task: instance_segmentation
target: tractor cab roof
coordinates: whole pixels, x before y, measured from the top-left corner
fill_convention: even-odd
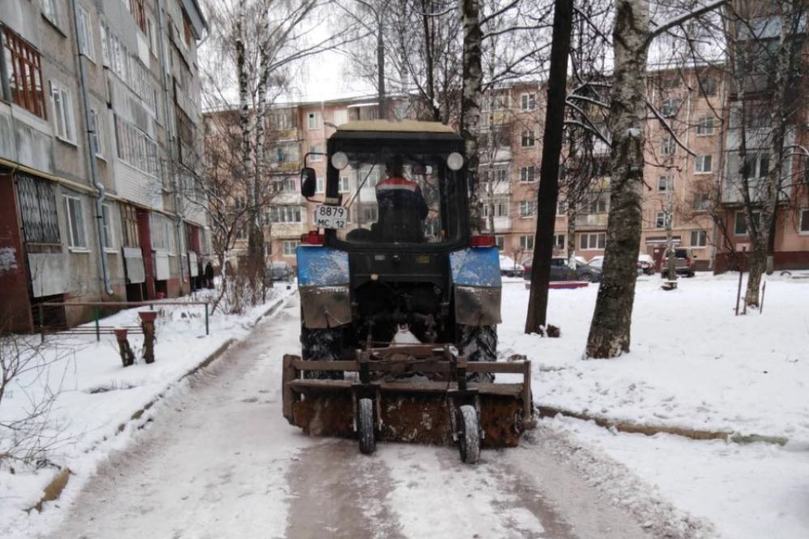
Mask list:
[[[337,131],[331,137],[337,139],[352,139],[369,137],[374,139],[385,138],[388,134],[391,138],[422,139],[428,138],[449,139],[460,139],[459,135],[450,127],[439,122],[408,120],[363,120],[348,122],[337,126]]]

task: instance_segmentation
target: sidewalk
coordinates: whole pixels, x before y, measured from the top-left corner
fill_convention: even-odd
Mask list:
[[[205,336],[204,313],[199,307],[169,306],[157,307],[155,363],[148,365],[141,359],[142,335],[131,336],[129,340],[138,359],[135,365],[123,369],[114,335],[103,335],[99,343],[93,335],[56,335],[47,337],[48,348],[46,353],[59,358],[39,377],[25,381],[4,398],[1,412],[4,419],[23,412],[29,403],[49,387],[58,394],[50,414],[50,422],[59,441],[47,456],[54,465],[71,470],[68,489],[71,494],[77,493],[83,481],[92,474],[97,464],[113,450],[124,446],[137,426],[136,421],[153,402],[188,374],[231,343],[246,337],[258,320],[283,303],[297,289],[278,286],[270,291],[266,303],[252,308],[242,315],[224,315],[220,312],[210,318],[210,335]],[[26,511],[39,501],[45,488],[59,470],[52,465],[36,470],[27,470],[14,463],[7,463],[0,468],[0,536],[25,528]],[[103,320],[105,325],[136,325],[138,308],[122,311]],[[53,517],[46,510],[39,518],[46,520]]]

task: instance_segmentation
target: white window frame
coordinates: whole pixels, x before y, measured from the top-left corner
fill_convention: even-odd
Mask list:
[[[714,134],[714,129],[715,127],[714,122],[715,118],[712,116],[704,116],[699,119],[696,132],[697,136],[709,136]]]
[[[704,155],[697,155],[695,158],[695,174],[710,174],[713,172],[712,165],[712,154],[708,154]],[[706,160],[709,165],[706,170]]]
[[[691,245],[689,245],[693,248],[703,248],[707,247],[707,231],[703,230],[692,230],[690,235]],[[695,238],[698,240],[695,242]]]
[[[579,245],[581,250],[601,250],[605,249],[606,243],[606,232],[592,232],[588,233],[582,233],[579,238],[580,238]],[[599,240],[603,238],[603,242]]]
[[[104,139],[103,134],[103,121],[100,120],[97,110],[95,108],[91,108],[89,112],[90,120],[91,137],[95,143],[95,156],[99,158],[104,159],[105,150],[103,144]]]
[[[325,185],[326,183],[325,178],[318,176],[316,179],[316,193],[319,194],[325,193]]]
[[[661,141],[661,154],[665,156],[671,156],[675,154],[676,150],[676,142],[673,136],[667,134]]]
[[[91,15],[82,5],[77,5],[77,20],[78,24],[77,31],[77,37],[80,51],[86,58],[95,63],[95,53],[93,35],[93,23]]]
[[[523,251],[528,252],[532,252],[534,249],[534,235],[520,235],[520,247]]]
[[[285,257],[292,257],[296,255],[296,250],[300,243],[300,240],[283,240],[282,247],[282,255]]]
[[[671,216],[667,215],[667,212],[663,211],[656,212],[655,224],[655,228],[660,229],[666,229],[668,222],[671,218]]]
[[[338,193],[350,193],[350,176],[341,176],[339,180]]]
[[[674,190],[673,176],[668,176],[664,175],[658,177],[658,192],[669,192]]]
[[[536,181],[536,168],[533,164],[528,166],[522,167],[520,169],[520,183],[532,183]],[[528,175],[530,170],[530,176]]]
[[[58,27],[59,27],[59,13],[58,4],[57,0],[41,0],[41,8],[43,16],[49,21]]]
[[[58,81],[50,80],[50,95],[54,121],[54,125],[56,137],[63,141],[68,142],[75,145],[76,134],[71,95],[69,90]]]
[[[749,230],[746,219],[745,210],[740,210],[735,212],[734,216],[734,220],[733,235],[739,237],[749,237]],[[738,223],[740,222],[740,218],[744,224],[745,230],[742,234],[738,232]],[[756,219],[760,219],[760,211],[754,211],[753,213]]]
[[[63,195],[67,230],[67,238],[69,250],[74,251],[89,251],[84,215],[83,201],[80,197],[71,195]],[[76,203],[78,208],[74,207],[71,202]]]
[[[554,247],[560,250],[564,250],[566,246],[566,234],[554,234],[553,239],[553,243]]]
[[[319,113],[315,111],[307,113],[307,129],[310,130],[319,129],[320,125],[319,117]]]
[[[809,208],[802,208],[799,210],[798,229],[799,235],[809,235]]]
[[[536,214],[536,201],[532,200],[521,200],[519,206],[520,218],[533,218]]]
[[[116,253],[116,244],[114,231],[115,231],[112,208],[112,205],[108,203],[104,203],[102,206],[102,228],[104,244],[103,247],[106,252]]]
[[[536,109],[536,94],[528,92],[520,94],[520,102],[522,111],[532,111]]]
[[[521,147],[526,148],[530,148],[535,147],[536,140],[535,138],[535,134],[534,130],[528,129],[524,129],[521,134]]]

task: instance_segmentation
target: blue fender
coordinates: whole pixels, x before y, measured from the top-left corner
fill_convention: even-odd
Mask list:
[[[347,252],[327,247],[315,246],[298,246],[296,250],[298,283],[300,287],[313,286],[335,286],[346,285],[350,284],[349,267],[349,260]]]
[[[499,252],[495,246],[485,248],[470,248],[450,253],[450,261],[453,284],[463,286],[486,287],[502,287],[502,282],[500,273]]]

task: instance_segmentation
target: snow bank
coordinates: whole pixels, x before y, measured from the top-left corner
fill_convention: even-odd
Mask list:
[[[147,366],[141,358],[143,336],[131,334],[129,341],[138,360],[135,365],[123,369],[114,335],[103,335],[98,343],[93,335],[72,336],[68,335],[48,336],[45,341],[51,345],[45,352],[52,363],[45,373],[34,373],[23,379],[6,394],[0,409],[0,420],[18,417],[47,390],[59,391],[49,416],[50,432],[58,441],[48,454],[51,465],[36,471],[7,461],[0,468],[0,536],[9,536],[29,526],[24,512],[40,499],[44,486],[53,478],[56,466],[69,468],[72,472],[68,490],[74,494],[110,451],[125,446],[131,433],[123,427],[132,416],[203,362],[213,353],[232,340],[245,338],[258,320],[296,290],[278,286],[268,292],[267,303],[252,308],[240,316],[218,313],[210,318],[210,335],[206,336],[203,306],[157,306],[155,363]],[[103,320],[103,325],[132,326],[139,325],[137,311],[149,308],[144,307],[120,312]],[[205,291],[188,300],[205,301],[209,292]],[[26,337],[38,341],[38,336]]]
[[[550,290],[549,322],[562,328],[561,339],[546,339],[522,334],[529,292],[515,283],[503,283],[504,322],[499,329],[501,355],[524,354],[534,362],[534,395],[539,404],[618,419],[658,425],[786,437],[797,443],[809,443],[809,399],[805,399],[809,375],[809,310],[806,306],[809,284],[806,280],[772,279],[768,282],[763,314],[754,311],[745,316],[734,316],[737,279],[731,275],[681,279],[677,291],[662,291],[659,277],[639,278],[633,315],[631,352],[616,360],[582,360],[597,290],[596,286],[572,290]]]

